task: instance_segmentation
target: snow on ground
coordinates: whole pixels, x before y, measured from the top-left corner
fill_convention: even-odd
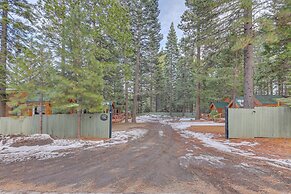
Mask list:
[[[164,132],[163,131],[159,131],[159,136],[162,137],[164,136]]]
[[[250,151],[247,151],[240,149],[240,146],[244,146],[253,147],[259,144],[255,141],[254,143],[245,141],[238,143],[233,143],[228,140],[224,141],[214,139],[214,134],[194,132],[186,129],[192,126],[224,126],[224,123],[206,122],[189,122],[189,119],[180,119],[180,122],[174,122],[174,119],[169,119],[169,117],[147,115],[144,120],[159,122],[163,124],[167,124],[171,125],[173,129],[179,132],[182,137],[187,138],[195,138],[201,141],[205,147],[210,147],[222,152],[230,153],[265,161],[270,165],[291,170],[291,159],[274,159],[263,157],[256,156],[256,154]],[[189,165],[189,164],[189,160],[193,160],[193,150],[189,151],[188,155],[181,157],[182,161],[182,166]],[[194,159],[201,159],[199,160],[205,159],[205,155],[197,158],[194,157]],[[188,162],[185,163],[185,159],[187,158]],[[214,161],[216,160],[211,160]]]
[[[219,157],[207,155],[203,155],[195,156],[191,153],[187,153],[186,155],[179,158],[180,162],[180,166],[184,167],[185,168],[189,168],[187,167],[191,164],[199,164],[205,162],[211,165],[216,167],[220,167],[224,165],[225,164],[221,161],[226,159],[222,158],[224,157]]]
[[[211,147],[223,152],[232,153],[234,153],[239,155],[250,156],[255,154],[251,152],[247,152],[238,148],[235,148],[231,146],[227,145],[227,143],[220,141],[214,140],[214,135],[209,133],[204,133],[194,132],[186,130],[178,130],[181,136],[185,138],[195,138],[201,141],[205,147]]]
[[[173,127],[171,128],[182,130],[184,130],[190,127],[195,126],[225,126],[225,124],[223,123],[207,122],[167,122]]]
[[[0,145],[0,162],[9,163],[13,162],[24,161],[32,159],[43,160],[64,156],[70,153],[72,149],[83,148],[87,150],[96,148],[101,147],[109,147],[115,145],[127,143],[130,140],[135,140],[144,136],[148,131],[144,129],[135,129],[130,131],[121,131],[113,132],[111,140],[93,141],[74,140],[60,139],[54,140],[48,135],[43,134],[41,135],[37,134],[26,137],[21,137],[11,138],[7,137],[1,138]],[[13,147],[14,143],[26,141],[27,142],[43,140],[49,140],[53,142],[45,145],[39,145],[25,146]]]
[[[203,133],[195,132],[187,130],[186,129],[192,126],[194,126],[190,123],[184,123],[182,122],[180,126],[179,124],[181,123],[169,123],[173,128],[179,132],[182,137],[187,138],[195,138],[201,141],[205,147],[210,147],[223,152],[236,154],[239,155],[253,158],[254,159],[264,160],[265,161],[269,164],[274,166],[291,170],[291,159],[272,159],[265,157],[260,157],[256,156],[256,154],[250,151],[246,151],[239,148],[241,146],[246,146],[253,147],[259,144],[256,142],[253,143],[244,141],[239,143],[232,143],[229,141],[222,141],[216,140],[214,139],[214,135],[209,133]],[[194,122],[195,126],[199,126],[199,123],[195,123]]]
[[[209,162],[209,163],[214,165],[218,164],[219,165],[224,165],[223,161],[222,163],[221,160],[226,160],[222,157],[219,157],[207,155],[201,155],[199,156],[198,156],[193,157],[197,160],[205,161]]]
[[[191,121],[195,120],[195,118],[180,118],[179,121]]]
[[[137,118],[137,122],[139,123],[154,122],[159,122],[164,119],[168,117],[160,115],[141,115],[143,116],[138,116]]]
[[[237,146],[246,146],[253,147],[259,145],[259,143],[257,142],[249,142],[243,141],[239,143],[230,142],[229,140],[228,140],[223,143],[226,145],[228,145],[236,147]]]

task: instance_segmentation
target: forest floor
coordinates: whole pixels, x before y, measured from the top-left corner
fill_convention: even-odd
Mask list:
[[[51,140],[47,137],[42,137],[48,145],[25,145],[23,138],[17,141],[21,144],[16,144],[8,138],[0,138],[0,192],[61,192],[150,193],[289,193],[291,189],[291,139],[248,139],[224,140],[224,125],[210,122],[201,122],[146,116],[139,119],[140,124],[115,124],[114,129],[114,136],[112,140],[104,140],[96,142],[88,141],[77,141]],[[27,154],[20,152],[32,146],[37,146]],[[35,148],[42,151],[35,153]]]

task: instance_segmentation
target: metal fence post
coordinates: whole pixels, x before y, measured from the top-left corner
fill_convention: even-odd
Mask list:
[[[110,112],[109,118],[110,116],[109,120],[110,124],[109,122],[109,138],[112,138],[112,110],[113,112],[112,102],[110,102],[109,105],[109,114]]]
[[[229,139],[229,126],[228,117],[229,119],[228,111],[228,107],[225,107],[225,133],[226,139]]]

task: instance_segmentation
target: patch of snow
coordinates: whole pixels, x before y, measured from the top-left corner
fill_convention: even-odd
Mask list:
[[[193,157],[197,160],[200,160],[209,162],[210,164],[217,165],[224,165],[223,161],[222,163],[221,160],[226,160],[222,157],[219,157],[207,155],[199,155],[201,156],[197,156]]]
[[[269,164],[279,167],[284,168],[291,170],[291,159],[272,159],[264,157],[260,157],[256,156],[253,152],[249,151],[245,151],[236,147],[245,146],[253,147],[259,144],[256,142],[253,143],[244,141],[239,143],[231,143],[228,141],[223,141],[215,140],[214,138],[214,134],[206,133],[202,133],[185,130],[189,127],[184,125],[180,126],[176,125],[179,127],[174,128],[175,130],[179,132],[182,137],[187,138],[195,138],[201,141],[205,147],[210,147],[222,152],[230,153],[239,155],[249,157],[256,159],[264,160]]]
[[[223,152],[234,153],[241,155],[248,156],[255,155],[251,152],[247,152],[243,150],[238,149],[225,144],[223,142],[217,141],[213,139],[214,135],[209,133],[202,133],[194,132],[186,130],[178,130],[182,137],[187,138],[195,138],[201,141],[205,147],[211,147]]]
[[[5,137],[5,139],[0,142],[0,161],[3,161],[5,163],[24,161],[32,159],[43,160],[49,159],[51,158],[62,157],[70,153],[72,149],[82,148],[87,149],[92,149],[100,147],[109,147],[115,145],[127,143],[130,140],[135,140],[144,136],[149,130],[143,129],[135,129],[130,131],[121,131],[113,132],[111,140],[94,141],[72,140],[64,139],[60,139],[54,140],[48,135],[33,135],[25,137],[21,137],[13,138]],[[38,139],[52,139],[53,143],[45,145],[22,146],[18,147],[14,147],[10,146],[15,142],[20,138],[28,141]]]
[[[180,162],[178,163],[184,168],[188,168],[190,164],[195,164],[203,162],[206,162],[213,166],[218,167],[222,167],[220,166],[226,165],[221,161],[226,159],[222,158],[224,157],[219,157],[207,155],[203,155],[195,156],[191,153],[187,153],[186,155],[179,158]]]
[[[159,136],[162,137],[164,136],[164,132],[163,131],[159,131]]]
[[[253,158],[266,161],[269,164],[277,167],[284,168],[290,170],[291,170],[291,159],[272,159],[264,157],[260,157],[257,156],[253,157]]]
[[[228,145],[236,147],[236,146],[240,147],[238,146],[246,146],[253,147],[259,145],[259,143],[255,142],[248,142],[244,141],[239,143],[235,143],[231,142],[228,140],[223,143],[226,145]]]
[[[169,123],[172,127],[172,128],[180,130],[184,130],[193,126],[225,126],[225,124],[223,123],[207,122],[178,122],[174,123],[169,122],[168,125]]]
[[[241,169],[254,173],[264,173],[266,172],[265,170],[267,169],[263,169],[257,166],[250,165],[246,163],[239,163],[241,164],[234,166],[236,167],[240,169]]]
[[[192,121],[196,119],[194,118],[182,118],[178,120],[182,121]]]

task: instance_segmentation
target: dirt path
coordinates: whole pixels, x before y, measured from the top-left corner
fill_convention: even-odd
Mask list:
[[[158,192],[203,193],[288,193],[291,189],[291,175],[290,170],[274,167],[271,166],[262,161],[236,155],[223,153],[211,148],[205,147],[198,139],[186,139],[181,137],[176,131],[172,130],[170,126],[157,123],[148,123],[144,127],[150,130],[144,137],[126,144],[114,146],[109,148],[97,148],[93,150],[78,149],[64,157],[40,161],[36,160],[31,160],[26,162],[7,164],[0,164],[0,190],[7,191],[74,192],[143,192],[147,193]],[[195,161],[192,157],[196,157]]]

